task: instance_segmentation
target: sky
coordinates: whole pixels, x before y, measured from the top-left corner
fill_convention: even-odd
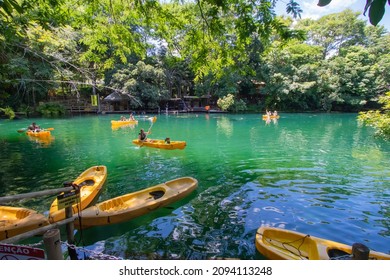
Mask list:
[[[342,11],[348,8],[356,12],[360,12],[361,14],[360,18],[366,21],[370,25],[367,11],[366,16],[363,15],[366,0],[332,0],[331,3],[324,7],[317,6],[318,0],[296,0],[296,2],[300,4],[300,6],[303,11],[301,15],[302,18],[307,18],[318,19],[323,16],[328,14],[337,13]],[[390,7],[387,3],[385,13],[382,19],[378,24],[384,26],[390,33]],[[277,15],[286,15],[286,4],[290,0],[278,0],[276,11]]]

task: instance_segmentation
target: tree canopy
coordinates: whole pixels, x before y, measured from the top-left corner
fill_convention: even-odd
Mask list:
[[[303,9],[294,1],[287,2],[286,9],[295,19],[275,16],[275,1],[226,0],[180,1],[161,2],[153,0],[142,1],[102,0],[77,1],[61,0],[46,1],[40,0],[26,1],[4,0],[0,4],[0,107],[23,111],[36,110],[39,103],[71,98],[88,99],[90,95],[107,95],[115,91],[132,97],[129,106],[134,109],[155,108],[171,99],[183,99],[185,95],[210,96],[211,105],[226,104],[225,109],[235,111],[251,109],[306,110],[335,110],[356,111],[367,106],[375,106],[375,102],[388,88],[390,68],[389,49],[389,34],[380,26],[367,26],[365,22],[359,19],[358,14],[349,10],[325,16],[317,20],[299,19]]]

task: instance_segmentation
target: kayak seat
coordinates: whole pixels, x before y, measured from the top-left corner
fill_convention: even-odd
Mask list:
[[[88,179],[79,184],[80,187],[87,186],[93,186],[95,183],[95,181],[91,179]]]
[[[149,193],[153,198],[154,199],[156,200],[162,197],[165,193],[164,191],[160,190],[156,191],[153,191]]]
[[[344,251],[337,249],[331,249],[329,250],[328,251],[328,255],[330,259],[345,259],[343,260],[351,259],[351,255],[348,253]]]
[[[19,210],[15,213],[17,214],[15,215],[17,219],[21,219],[25,218],[31,214],[31,212],[27,210]]]

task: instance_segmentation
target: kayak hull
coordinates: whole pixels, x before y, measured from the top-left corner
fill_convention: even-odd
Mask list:
[[[100,166],[94,166],[89,168],[80,174],[73,182],[78,185],[81,186],[80,191],[80,202],[72,205],[73,214],[75,214],[91,205],[95,203],[103,188],[105,182],[107,178],[107,167],[102,165]],[[65,219],[65,209],[58,209],[58,199],[56,198],[51,205],[49,213],[49,220],[51,223],[59,221]]]
[[[274,260],[316,260],[347,259],[347,257],[352,255],[352,246],[329,240],[320,238],[297,232],[283,229],[263,226],[259,228],[256,234],[255,243],[257,250],[263,255],[269,259]],[[370,250],[369,259],[384,260],[390,260],[390,255]]]
[[[36,131],[32,131],[30,130],[26,132],[27,135],[31,137],[42,138],[47,139],[45,138],[50,138],[51,136],[51,132],[47,130]]]
[[[184,141],[170,141],[170,143],[166,143],[165,140],[149,139],[145,141],[142,141],[138,139],[136,139],[131,142],[136,145],[142,147],[144,146],[154,148],[170,150],[179,149],[184,149],[186,146],[186,142]]]
[[[48,219],[43,215],[34,210],[18,207],[0,206],[0,240],[2,240],[13,237],[32,230],[45,226],[49,224]]]
[[[78,228],[86,228],[94,226],[100,226],[125,222],[138,217],[144,215],[157,209],[177,201],[185,197],[195,190],[198,185],[198,181],[191,177],[182,177],[135,192],[116,197],[99,203],[82,211],[79,216],[79,218],[75,220],[75,226]]]
[[[267,115],[263,115],[262,117],[264,120],[269,119],[278,119],[281,117],[278,115],[274,116],[274,115],[269,116]]]
[[[118,126],[127,125],[134,124],[138,124],[138,120],[126,120],[122,121],[118,120],[111,120],[111,124],[113,127]]]

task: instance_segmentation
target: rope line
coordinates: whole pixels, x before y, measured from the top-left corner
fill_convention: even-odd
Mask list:
[[[259,232],[257,232],[257,234],[263,236],[268,242],[289,252],[301,258],[302,259],[308,259],[308,257],[306,257],[302,254],[301,250],[301,246],[304,244],[305,240],[305,239],[310,237],[310,235],[305,235],[305,236],[292,241],[280,241],[269,237]],[[299,253],[297,253],[286,247],[286,245],[287,245],[295,249]],[[292,244],[299,241],[301,241],[301,242],[298,247],[297,247],[293,245]],[[274,242],[273,244],[272,241],[277,242],[281,244],[281,246],[277,246]]]

